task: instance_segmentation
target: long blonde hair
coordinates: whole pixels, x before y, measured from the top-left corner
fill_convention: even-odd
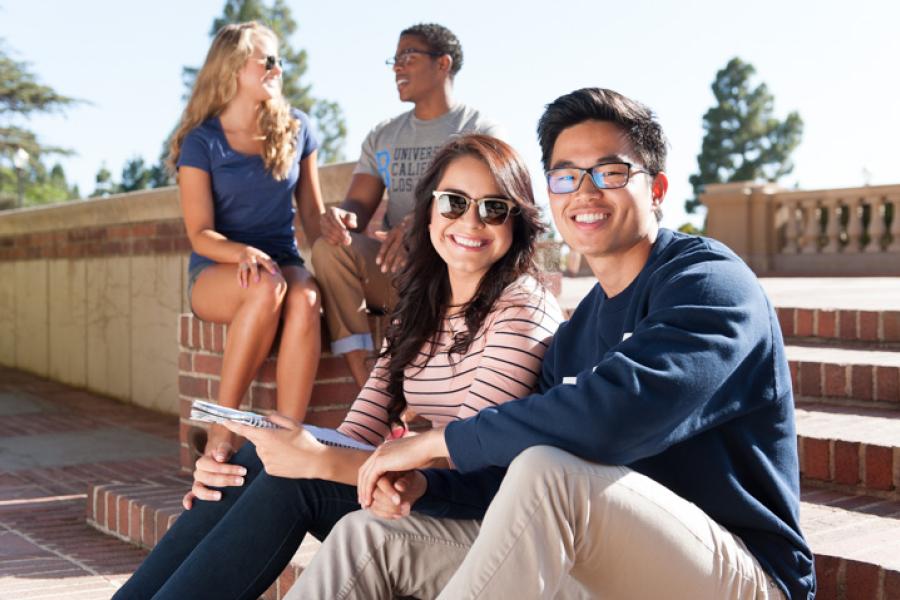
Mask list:
[[[266,35],[277,38],[272,30],[256,22],[225,25],[217,32],[203,65],[198,74],[189,100],[170,143],[168,165],[174,172],[184,139],[190,131],[209,118],[220,114],[237,93],[238,73],[253,53],[255,40]],[[275,179],[282,180],[287,177],[297,152],[297,133],[301,124],[290,113],[290,107],[283,97],[279,96],[263,102],[258,117],[258,128],[264,138],[262,158],[265,166]]]

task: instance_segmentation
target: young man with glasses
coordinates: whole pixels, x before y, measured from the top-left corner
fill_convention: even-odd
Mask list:
[[[497,136],[498,128],[474,109],[452,99],[453,82],[463,63],[462,48],[456,36],[442,25],[420,24],[402,30],[395,55],[385,62],[392,67],[400,100],[413,103],[414,109],[378,124],[366,138],[345,199],[339,206],[328,209],[321,219],[322,236],[312,247],[312,260],[316,277],[322,291],[326,320],[334,354],[344,354],[357,385],[361,387],[369,376],[366,361],[374,349],[367,316],[361,305],[388,310],[395,302],[391,279],[406,259],[402,241],[407,218],[415,204],[414,190],[434,151],[455,134],[475,132]],[[372,239],[362,234],[386,192],[388,197],[383,232],[378,232],[379,239]]]
[[[756,277],[732,252],[717,242],[659,228],[660,207],[667,191],[665,138],[650,109],[613,91],[591,88],[570,93],[549,105],[538,126],[554,221],[567,243],[585,256],[599,282],[560,329],[546,352],[537,393],[417,436],[385,443],[359,471],[360,501],[372,511],[351,514],[338,524],[302,577],[302,589],[340,600],[410,594],[422,598],[661,598],[720,599],[814,598],[813,558],[799,527],[799,480],[791,382],[777,319]],[[448,458],[457,470],[423,469],[438,457]]]

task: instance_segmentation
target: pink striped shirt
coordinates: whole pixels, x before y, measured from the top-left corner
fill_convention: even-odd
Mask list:
[[[525,277],[510,285],[500,297],[465,354],[449,356],[448,349],[452,346],[454,334],[466,330],[462,313],[447,315],[438,334],[435,355],[427,361],[428,342],[420,353],[421,361],[405,369],[404,390],[409,410],[439,426],[474,415],[482,409],[524,396],[531,392],[539,377],[543,355],[563,317],[556,299],[532,278]],[[338,430],[356,439],[375,445],[382,443],[390,434],[387,418],[387,409],[390,399],[386,391],[388,382],[387,359],[382,357],[376,364],[369,378]]]

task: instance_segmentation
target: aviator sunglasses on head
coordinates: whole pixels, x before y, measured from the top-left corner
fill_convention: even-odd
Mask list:
[[[470,202],[477,206],[479,219],[485,224],[495,226],[504,224],[511,213],[512,214],[519,211],[514,201],[507,199],[485,197],[480,199],[473,199],[457,192],[435,190],[432,193],[437,205],[439,213],[446,218],[455,220],[461,217],[467,212]]]

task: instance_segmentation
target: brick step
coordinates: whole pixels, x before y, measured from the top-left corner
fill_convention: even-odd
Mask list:
[[[878,350],[800,345],[789,345],[785,348],[791,371],[794,392],[798,400],[811,399],[826,399],[832,403],[863,404],[875,407],[900,409],[900,351]]]
[[[802,404],[795,408],[801,478],[850,493],[862,493],[900,501],[900,411],[855,407],[844,407],[810,404]]]
[[[102,532],[148,550],[152,549],[182,512],[181,499],[190,486],[190,480],[181,474],[143,479],[138,481],[91,485],[87,495],[87,523]],[[308,534],[289,564],[276,581],[261,597],[265,600],[281,600],[302,570],[310,561],[321,543]]]
[[[786,339],[803,338],[812,338],[834,342],[862,342],[875,344],[900,345],[900,311],[892,310],[849,310],[822,308],[798,308],[779,306],[776,310],[783,334]],[[823,298],[822,303],[827,305],[828,299]]]
[[[819,489],[805,485],[801,495],[801,526],[815,556],[818,587],[816,599],[821,600],[900,600],[900,502],[869,496],[848,494],[826,489]]]
[[[189,421],[190,405],[194,399],[217,401],[218,397],[221,367],[228,329],[226,325],[206,322],[187,312],[179,317],[180,354],[179,361],[180,463],[184,471],[191,471],[197,456],[195,440],[201,437],[206,426]],[[322,352],[305,421],[311,424],[326,427],[339,426],[356,395],[357,389],[344,359],[326,352],[330,344],[325,338],[323,323]],[[278,341],[276,337],[273,349],[256,374],[240,404],[240,408],[265,413],[276,409],[276,367]],[[377,315],[369,315],[370,328],[376,339],[381,339],[385,318]]]

